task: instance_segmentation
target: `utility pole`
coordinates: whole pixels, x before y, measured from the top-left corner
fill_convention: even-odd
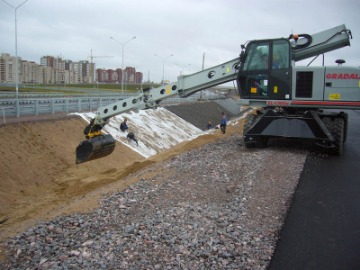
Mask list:
[[[202,66],[202,70],[204,70],[205,60],[205,52],[203,53]],[[202,100],[203,90],[201,90],[200,93],[200,100]]]
[[[19,64],[17,52],[17,9],[18,9],[24,4],[29,0],[26,0],[21,3],[21,4],[16,7],[15,7],[4,0],[2,0],[2,1],[13,9],[14,9],[15,15],[15,50],[16,66],[15,64],[16,72],[16,95],[17,113],[17,117],[19,117],[19,113],[18,88],[18,80],[19,82],[18,73],[18,64]]]
[[[160,60],[161,58],[163,63],[162,68],[163,66],[162,71],[162,83],[164,83],[164,77],[165,63],[165,59],[169,58],[173,56],[173,54],[170,55],[164,58],[156,54],[153,55],[156,56],[160,58]]]
[[[205,51],[203,54],[202,66],[202,70],[204,70],[205,60]]]
[[[109,38],[120,44],[122,49],[122,71],[121,84],[122,94],[124,90],[124,77],[125,73],[124,68],[124,47],[127,43],[136,38],[136,36],[133,37],[127,41],[122,43],[122,42],[119,41],[113,37],[111,37]]]

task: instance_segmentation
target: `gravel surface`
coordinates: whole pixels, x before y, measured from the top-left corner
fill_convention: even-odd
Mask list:
[[[59,217],[49,222],[38,224],[5,244],[9,258],[1,264],[0,269],[252,269],[266,269],[275,248],[276,241],[301,173],[307,154],[306,150],[281,147],[246,150],[239,135],[232,135],[148,167],[129,176],[140,179],[137,183],[124,190],[116,191],[102,199],[101,206],[90,213]]]

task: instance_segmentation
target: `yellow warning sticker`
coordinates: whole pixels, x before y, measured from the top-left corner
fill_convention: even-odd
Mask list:
[[[171,91],[170,85],[168,85],[166,90],[166,94],[168,95],[172,92]]]
[[[278,92],[278,87],[276,86],[274,86],[274,93],[277,94]]]
[[[329,95],[329,100],[340,100],[341,99],[341,95],[338,93],[332,93],[330,94]]]
[[[251,87],[251,92],[252,94],[256,94],[257,92],[257,88],[253,87]]]

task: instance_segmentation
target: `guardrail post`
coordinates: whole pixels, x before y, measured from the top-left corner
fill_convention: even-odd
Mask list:
[[[3,121],[5,125],[6,123],[6,119],[5,112],[5,108],[2,108],[3,114]]]
[[[52,104],[51,102],[52,106],[52,114],[54,114],[55,110],[54,106],[55,108],[55,101],[56,100],[52,99]]]
[[[16,116],[19,117],[20,115],[19,101],[20,100],[16,99]]]
[[[39,107],[38,103],[39,105],[39,101],[37,99],[35,102],[35,115],[38,115],[39,111],[38,107]]]

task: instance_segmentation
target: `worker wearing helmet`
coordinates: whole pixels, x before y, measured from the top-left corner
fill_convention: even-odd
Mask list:
[[[262,54],[261,57],[261,69],[268,69],[268,55],[266,54]]]
[[[278,69],[280,68],[281,58],[279,53],[278,52],[274,52],[272,62],[272,69]]]

